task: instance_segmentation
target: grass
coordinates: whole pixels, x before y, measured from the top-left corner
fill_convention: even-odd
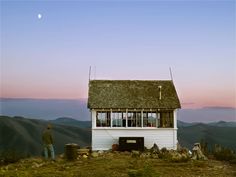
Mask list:
[[[213,177],[217,176],[226,177],[236,176],[236,166],[228,164],[229,163],[214,160],[204,161],[192,161],[175,163],[160,159],[144,158],[133,158],[129,155],[116,153],[106,153],[96,158],[92,158],[84,159],[82,158],[72,162],[69,162],[63,159],[58,157],[56,162],[43,160],[42,158],[35,158],[23,159],[16,163],[10,164],[4,166],[0,166],[0,177],[12,177],[10,176],[19,177],[78,177],[160,177],[169,177],[174,176],[178,177],[183,176],[187,176],[191,177],[198,176]]]

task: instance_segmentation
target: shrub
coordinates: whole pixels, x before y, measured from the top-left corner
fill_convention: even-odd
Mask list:
[[[1,153],[0,156],[1,161],[5,164],[14,163],[18,162],[18,161],[24,157],[23,155],[15,150],[9,149],[10,150],[6,150]]]
[[[138,170],[130,169],[128,172],[129,177],[142,177],[142,174],[140,170]]]
[[[161,149],[161,153],[167,153],[168,151],[166,147],[164,147]]]
[[[233,159],[229,161],[231,164],[236,164],[236,158]]]
[[[209,154],[208,143],[203,139],[202,138],[200,142],[201,150],[202,151],[204,155],[208,155]]]
[[[234,163],[236,160],[236,154],[231,150],[227,148],[222,148],[220,151],[214,152],[214,156],[217,160],[226,161],[230,161]]]
[[[155,171],[154,167],[148,164],[146,164],[143,169],[142,171],[143,173],[143,177],[156,177],[161,176]]]

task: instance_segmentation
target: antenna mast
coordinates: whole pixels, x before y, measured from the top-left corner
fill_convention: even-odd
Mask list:
[[[171,67],[169,67],[170,74],[171,78],[172,83],[173,81],[173,79]]]
[[[94,68],[94,80],[96,80],[96,65]]]
[[[89,68],[89,82],[91,78],[90,79],[91,75],[91,65]]]

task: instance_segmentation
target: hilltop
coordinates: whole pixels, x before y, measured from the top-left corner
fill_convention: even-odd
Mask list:
[[[0,151],[15,148],[20,152],[26,154],[32,155],[35,157],[22,159],[15,163],[6,165],[0,162],[0,176],[25,176],[32,177],[36,176],[45,177],[53,176],[58,177],[65,176],[70,177],[74,176],[83,177],[93,176],[100,177],[158,177],[187,176],[191,177],[198,176],[213,177],[218,176],[225,177],[223,176],[231,177],[236,176],[236,168],[235,164],[229,164],[228,162],[218,161],[211,159],[207,161],[197,161],[191,160],[184,162],[172,162],[167,159],[142,157],[134,158],[130,153],[104,152],[99,153],[98,157],[93,157],[79,158],[75,161],[66,161],[61,154],[64,152],[64,145],[71,142],[79,144],[81,147],[86,146],[90,146],[91,138],[90,122],[83,122],[70,118],[63,117],[50,121],[32,119],[28,119],[21,117],[12,117],[0,116]],[[203,138],[210,144],[215,143],[234,148],[235,144],[234,137],[228,135],[234,135],[236,130],[234,124],[222,122],[212,124],[192,123],[178,122],[179,127],[178,132],[178,138],[181,144],[187,147],[192,148],[193,143],[198,142]],[[51,161],[47,161],[40,157],[42,152],[41,133],[48,123],[52,124],[56,142],[55,147],[57,154],[57,158],[56,162]]]
[[[33,177],[37,176],[44,177],[65,177],[87,177],[91,176],[102,177],[161,177],[179,177],[183,176],[192,177],[199,176],[210,177],[214,177],[218,176],[223,177],[232,177],[236,175],[236,166],[231,165],[227,163],[214,160],[202,161],[191,160],[186,162],[171,162],[167,160],[150,158],[133,157],[128,153],[109,152],[107,153],[102,153],[97,157],[79,158],[75,161],[67,161],[59,156],[55,162],[51,161],[46,161],[41,158],[34,158],[24,159],[19,162],[14,164],[10,164],[6,166],[0,166],[0,176],[22,176]]]

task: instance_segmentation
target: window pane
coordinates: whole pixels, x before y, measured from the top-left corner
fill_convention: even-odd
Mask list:
[[[161,112],[160,115],[160,127],[166,128],[164,127],[169,128],[173,128],[173,111],[170,111],[166,112]]]
[[[141,112],[128,112],[128,118],[127,116],[128,120],[128,127],[141,127]]]
[[[108,111],[98,111],[96,115],[96,126],[99,127],[110,127],[110,112]]]
[[[148,113],[147,112],[143,112],[143,126],[146,127],[148,126]]]
[[[146,111],[144,112],[143,113],[143,126],[146,127],[157,127],[157,113],[155,112]]]
[[[124,112],[112,112],[112,126],[115,127],[125,127],[126,125],[126,113]]]

